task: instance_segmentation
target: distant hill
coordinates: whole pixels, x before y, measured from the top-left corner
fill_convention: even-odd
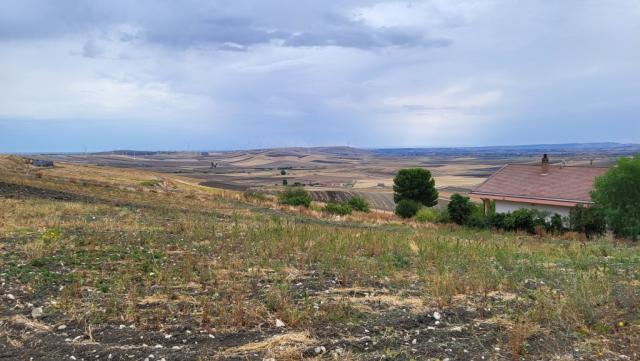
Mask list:
[[[503,146],[467,147],[414,148],[401,148],[373,149],[372,152],[379,156],[474,156],[491,157],[520,156],[531,156],[545,153],[553,155],[569,155],[592,154],[605,155],[609,154],[614,155],[632,155],[640,152],[640,144],[627,144],[607,142],[605,143],[578,143],[523,145]]]

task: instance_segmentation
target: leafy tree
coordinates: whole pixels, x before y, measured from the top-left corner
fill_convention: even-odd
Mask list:
[[[403,218],[411,218],[422,208],[422,204],[416,201],[409,199],[401,199],[396,206],[395,213]]]
[[[570,210],[570,224],[573,231],[584,233],[589,239],[594,235],[602,235],[606,230],[606,223],[604,213],[599,206],[584,207],[580,204]]]
[[[368,203],[363,197],[359,196],[355,196],[351,197],[348,202],[352,209],[357,211],[369,213],[370,212],[370,208]]]
[[[610,169],[602,176],[596,179],[595,185],[595,189],[592,193],[592,199],[601,210],[609,226],[617,236],[627,237],[637,240],[640,236],[640,154],[632,158],[623,158],[619,159],[616,167]]]
[[[451,197],[450,201],[447,207],[450,219],[459,225],[466,224],[473,211],[473,205],[468,197],[463,196],[455,192]]]
[[[301,205],[307,207],[310,205],[312,200],[310,195],[304,188],[300,187],[287,187],[284,191],[280,193],[278,197],[280,204],[284,204],[296,206],[300,206]]]
[[[410,168],[406,169],[401,169],[394,178],[394,200],[397,204],[402,200],[408,199],[418,202],[427,207],[432,207],[437,204],[438,194],[437,190],[435,188],[435,181],[432,177],[431,172],[422,168]]]

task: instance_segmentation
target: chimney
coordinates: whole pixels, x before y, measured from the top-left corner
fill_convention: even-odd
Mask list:
[[[547,155],[548,154],[544,154],[542,160],[542,175],[547,175],[549,170],[549,159]]]

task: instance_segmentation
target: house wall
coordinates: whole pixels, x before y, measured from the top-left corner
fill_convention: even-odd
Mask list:
[[[496,200],[496,213],[509,213],[522,208],[535,209],[541,211],[550,213],[550,215],[557,213],[564,217],[568,217],[571,208],[569,207],[554,206],[525,203],[505,201]]]

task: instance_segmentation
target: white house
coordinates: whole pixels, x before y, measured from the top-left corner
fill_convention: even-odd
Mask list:
[[[501,213],[511,212],[523,208],[536,209],[551,213],[557,213],[563,216],[568,216],[571,208],[579,204],[586,206],[593,204],[590,195],[595,179],[605,173],[608,169],[603,167],[550,165],[547,155],[545,154],[540,165],[510,164],[503,167],[474,189],[470,194],[474,198],[483,200],[486,213],[492,200],[496,202],[496,212]]]

